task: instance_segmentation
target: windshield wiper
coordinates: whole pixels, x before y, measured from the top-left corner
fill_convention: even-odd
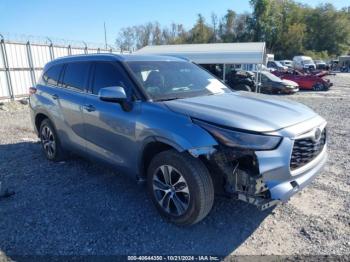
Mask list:
[[[170,98],[157,99],[156,101],[158,102],[159,101],[169,101],[173,100],[182,99],[181,97],[172,97]]]

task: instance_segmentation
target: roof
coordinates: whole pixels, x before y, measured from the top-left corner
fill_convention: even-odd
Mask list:
[[[253,42],[249,43],[222,43],[200,44],[167,45],[147,46],[135,52],[134,54],[155,55],[164,55],[182,57],[186,58],[196,63],[201,64],[263,64],[266,56],[265,42]]]
[[[51,66],[57,64],[72,62],[97,61],[126,61],[124,62],[133,61],[182,61],[185,59],[171,56],[143,55],[137,55],[125,54],[127,55],[120,54],[104,53],[100,53],[98,54],[88,54],[76,55],[66,56],[55,59],[48,63],[47,63],[46,67]]]

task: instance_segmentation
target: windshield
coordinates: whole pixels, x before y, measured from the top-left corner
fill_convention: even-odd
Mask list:
[[[311,60],[305,60],[304,59],[303,64],[313,64],[313,61]]]
[[[279,61],[275,61],[276,65],[279,67],[283,67],[283,66]]]
[[[270,80],[276,82],[282,82],[282,80],[278,77],[271,73],[266,71],[264,71],[260,73],[262,74],[262,75],[266,77]]]
[[[224,84],[206,71],[191,63],[179,61],[129,61],[127,63],[135,76],[140,82],[145,90],[152,99],[156,101],[169,100],[175,99],[209,95],[225,93],[231,92]]]

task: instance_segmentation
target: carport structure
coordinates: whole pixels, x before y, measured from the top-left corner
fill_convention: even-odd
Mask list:
[[[227,65],[253,65],[258,72],[261,68],[261,65],[265,64],[266,54],[266,47],[265,42],[250,42],[248,43],[220,43],[198,44],[167,45],[152,45],[144,47],[134,53],[136,54],[155,55],[163,55],[181,57],[186,58],[195,63],[203,65],[222,65],[223,67],[221,78],[225,81],[226,69]],[[257,77],[256,81],[260,80]]]

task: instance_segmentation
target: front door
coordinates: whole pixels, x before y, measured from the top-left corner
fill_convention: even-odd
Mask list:
[[[136,156],[135,151],[136,146],[135,135],[136,120],[140,111],[140,103],[134,102],[132,110],[128,112],[124,111],[120,104],[112,102],[101,101],[98,96],[99,89],[106,87],[121,86],[126,89],[126,93],[130,96],[132,83],[123,69],[117,62],[95,62],[93,72],[91,94],[87,94],[83,113],[85,128],[85,134],[87,149],[92,158],[99,158],[110,163],[126,169],[135,165]]]

